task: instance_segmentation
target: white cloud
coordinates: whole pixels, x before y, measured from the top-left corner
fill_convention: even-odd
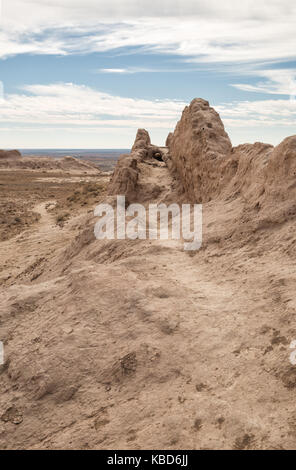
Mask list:
[[[123,74],[134,73],[129,70],[130,69],[114,68],[107,68],[103,69],[100,69],[96,72],[103,73],[108,73]]]
[[[238,83],[233,84],[239,90],[277,95],[295,96],[295,70],[287,69],[270,70],[266,63],[296,61],[296,3],[291,0],[246,0],[242,2],[213,0],[159,0],[148,4],[147,0],[38,0],[2,0],[2,11],[0,29],[0,58],[21,54],[57,54],[62,55],[109,51],[127,48],[124,52],[139,50],[179,56],[181,60],[192,64],[192,69],[203,63],[207,68],[235,71],[237,75],[248,74],[261,77],[256,84]],[[172,130],[186,103],[178,101],[157,100],[143,100],[114,96],[86,87],[68,84],[29,86],[20,93],[7,95],[0,103],[0,122],[14,129],[19,125],[21,129],[14,138],[19,139],[27,133],[33,135],[32,128],[43,128],[44,134],[40,133],[46,139],[46,132],[60,132],[62,143],[65,134],[95,135],[98,129],[108,134],[112,146],[112,140],[129,135],[129,140],[138,126],[145,126],[164,138],[168,130]],[[270,135],[280,128],[285,135],[285,126],[295,127],[295,100],[269,100],[245,101],[220,105],[218,109],[228,129],[254,128],[260,141],[263,129],[270,129]],[[115,74],[131,74],[147,72],[168,71],[163,69],[144,67],[103,68],[96,72]],[[182,68],[169,71],[181,72]]]
[[[151,133],[154,143],[163,144],[168,133],[174,129],[183,109],[188,103],[170,100],[145,100],[115,96],[84,86],[60,83],[48,85],[34,85],[25,87],[21,93],[5,95],[0,101],[0,131],[2,147],[47,147],[108,148],[128,147],[132,144],[137,127],[146,127]],[[242,101],[214,106],[219,113],[234,144],[242,143],[246,140],[264,140],[275,144],[291,133],[295,133],[296,115],[296,101],[285,99],[272,99],[268,100]]]
[[[180,101],[135,99],[109,95],[85,86],[80,86],[69,83],[65,83],[48,85],[34,85],[23,87],[24,92],[19,94],[9,94],[0,100],[0,122],[56,124],[64,124],[86,126],[93,125],[129,127],[137,128],[140,124],[155,128],[169,128],[173,126],[184,107],[185,103]]]
[[[287,0],[247,0],[239,3],[235,0],[228,0],[227,4],[217,0],[177,0],[159,0],[148,4],[146,0],[99,0],[85,0],[81,3],[81,0],[3,0],[3,14],[5,18],[24,23],[48,22],[55,21],[57,17],[71,21],[108,18],[154,17],[167,16],[195,16],[204,17],[213,16],[219,18],[245,18],[249,19],[256,18],[264,18],[268,19],[285,15],[291,15],[295,10],[294,2]]]
[[[206,2],[199,0],[180,1],[176,0],[152,2],[147,7],[147,1],[141,0],[109,0],[104,1],[84,0],[84,2],[73,0],[45,1],[3,0],[3,11],[0,53],[0,57],[23,53],[64,54],[114,50],[123,47],[142,47],[146,50],[179,55],[185,59],[189,55],[192,62],[227,63],[257,62],[296,59],[296,38],[295,34],[296,4],[290,0],[277,1],[273,0],[247,0],[240,2],[229,0],[225,3],[217,0],[210,0]]]
[[[256,75],[263,77],[267,80],[259,82],[255,85],[245,84],[233,84],[234,87],[240,90],[244,91],[264,93],[268,94],[287,95],[293,97],[296,93],[296,69],[275,69],[271,70],[256,70]]]
[[[22,93],[5,95],[0,101],[0,122],[7,123],[15,123],[47,125],[63,125],[81,127],[107,127],[115,129],[119,127],[134,128],[144,126],[151,128],[173,129],[187,103],[175,100],[150,100],[130,98],[115,96],[84,86],[77,85],[70,83],[60,83],[47,85],[33,85],[24,87]],[[215,107],[223,119],[232,125],[245,126],[249,124],[261,126],[275,126],[296,125],[296,101],[285,99],[274,99],[269,100],[244,101],[222,104]]]
[[[247,127],[250,125],[261,127],[278,126],[296,126],[296,101],[279,99],[269,100],[243,101],[216,106],[217,110],[226,124],[238,127]]]
[[[182,73],[196,71],[198,70],[197,67],[193,68],[161,68],[153,67],[155,68],[149,67],[128,67],[126,68],[105,68],[99,69],[95,71],[96,73],[121,74],[126,74],[149,73]]]
[[[182,71],[185,69],[181,70],[169,69],[149,68],[141,67],[128,67],[126,68],[107,68],[99,69],[96,71],[97,73],[124,74],[148,73],[165,72],[169,71],[170,72],[175,72]]]

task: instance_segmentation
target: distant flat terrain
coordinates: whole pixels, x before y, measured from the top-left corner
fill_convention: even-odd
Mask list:
[[[62,158],[66,156],[71,156],[79,159],[84,160],[90,161],[96,164],[104,171],[108,171],[113,169],[120,155],[125,153],[129,153],[131,151],[128,149],[21,149],[20,151],[24,157],[29,156]]]

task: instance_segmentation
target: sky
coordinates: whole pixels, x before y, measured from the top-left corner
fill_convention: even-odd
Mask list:
[[[196,97],[204,98],[219,112],[233,144],[261,141],[277,145],[286,137],[296,133],[296,3],[292,0],[226,0],[181,0],[0,0],[0,148],[131,148],[138,127],[147,128],[154,144],[163,145],[167,136],[174,128],[185,106]]]

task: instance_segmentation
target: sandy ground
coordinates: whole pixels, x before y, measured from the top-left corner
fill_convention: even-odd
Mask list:
[[[296,448],[296,414],[295,410],[296,368],[289,363],[290,342],[296,338],[295,317],[295,259],[292,247],[295,240],[293,222],[259,231],[248,238],[230,237],[241,201],[217,204],[210,202],[204,206],[204,240],[202,249],[194,255],[184,252],[182,243],[174,241],[100,241],[94,239],[93,230],[96,219],[91,215],[96,203],[104,197],[104,186],[98,176],[95,181],[100,190],[94,197],[90,196],[85,204],[83,187],[69,204],[76,180],[63,185],[63,194],[49,186],[57,182],[44,175],[42,193],[37,191],[29,208],[38,218],[0,244],[1,272],[0,337],[5,347],[5,364],[0,367],[1,388],[0,405],[0,448],[29,449],[277,449]],[[165,166],[142,165],[142,184],[160,187],[154,202],[171,200],[174,183]],[[67,210],[68,215],[58,221],[59,210]],[[13,189],[8,197],[13,200]]]

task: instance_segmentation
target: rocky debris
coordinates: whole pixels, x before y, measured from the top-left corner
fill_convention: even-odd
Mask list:
[[[0,150],[0,160],[14,160],[19,159],[22,157],[20,152],[17,150],[9,150],[11,151]]]

